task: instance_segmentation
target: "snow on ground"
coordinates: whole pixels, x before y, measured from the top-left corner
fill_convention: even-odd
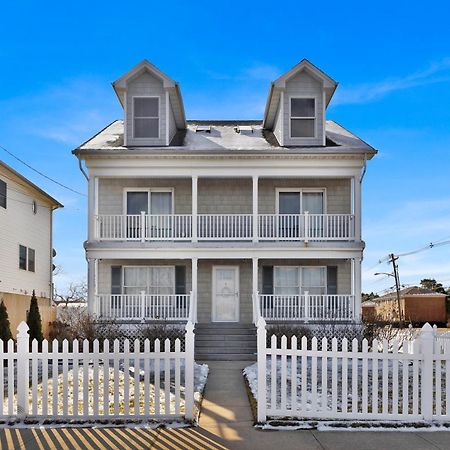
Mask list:
[[[134,368],[130,368],[128,377],[123,369],[117,371],[117,376],[112,366],[106,369],[107,381],[106,379],[107,393],[104,392],[105,378],[105,371],[103,365],[99,364],[97,379],[94,384],[95,373],[93,366],[89,366],[84,376],[82,366],[78,370],[78,374],[72,369],[68,370],[66,382],[62,373],[58,374],[54,393],[54,381],[49,374],[46,391],[41,381],[37,386],[37,414],[42,416],[45,402],[48,406],[48,413],[54,415],[63,413],[64,405],[67,405],[68,415],[73,415],[75,410],[80,415],[84,414],[83,409],[84,404],[83,393],[85,386],[87,386],[88,414],[94,414],[94,401],[98,398],[98,416],[106,413],[120,415],[124,414],[128,404],[130,414],[134,415],[135,402],[138,402],[138,415],[155,414],[155,403],[154,370],[148,373],[148,391],[146,396],[144,371],[140,370],[138,392],[137,398],[134,394],[135,387]],[[169,382],[169,410],[165,411],[166,393],[165,373],[162,368],[160,374],[160,388],[159,393],[161,414],[175,414],[176,397],[173,365],[171,363],[171,376]],[[206,382],[209,369],[206,364],[194,364],[194,397],[198,408]],[[184,369],[182,361],[180,367],[180,415],[184,414],[185,408]],[[33,396],[30,388],[29,397],[30,413],[33,414]],[[8,408],[8,398],[5,398],[3,405],[3,412],[6,413]],[[127,399],[125,393],[125,384],[129,386]],[[75,387],[78,391],[78,400],[75,399]],[[14,394],[14,405],[18,399]],[[53,402],[55,398],[55,411],[53,411]]]

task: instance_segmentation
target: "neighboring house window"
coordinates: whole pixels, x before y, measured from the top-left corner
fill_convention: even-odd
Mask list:
[[[7,183],[2,180],[0,180],[0,207],[5,208],[6,210],[7,204]]]
[[[133,97],[133,111],[134,115],[133,120],[134,131],[133,136],[136,138],[159,138],[159,97]]]
[[[143,291],[148,294],[170,295],[175,293],[175,267],[171,266],[148,267],[144,266],[141,267],[137,266],[129,267],[123,267],[123,292],[126,294],[139,294]]]
[[[323,295],[327,293],[326,267],[308,266],[303,267],[293,266],[274,266],[274,295],[298,295],[307,292],[312,295]]]
[[[23,270],[27,270],[33,272],[35,272],[35,250],[22,245],[19,245],[19,268]]]
[[[35,272],[35,250],[30,248],[28,248],[28,271]]]
[[[290,98],[290,134],[291,138],[308,138],[315,137],[316,107],[314,98]]]
[[[27,270],[27,249],[25,246],[21,245],[19,245],[19,268],[23,270]]]

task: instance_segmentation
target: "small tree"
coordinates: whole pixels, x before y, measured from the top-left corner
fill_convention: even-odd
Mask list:
[[[4,341],[4,346],[6,349],[7,341],[11,339],[12,339],[12,334],[10,328],[10,324],[7,310],[3,300],[2,300],[0,304],[0,339]]]
[[[30,304],[30,309],[28,314],[27,323],[29,330],[30,341],[36,339],[39,343],[43,341],[42,324],[41,318],[39,310],[38,301],[35,294],[34,289],[33,291]]]

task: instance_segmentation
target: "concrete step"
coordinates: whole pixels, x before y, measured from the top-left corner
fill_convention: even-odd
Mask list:
[[[256,361],[256,354],[212,354],[214,355],[208,354],[203,354],[199,353],[195,355],[196,362],[197,361],[252,361]]]
[[[238,335],[232,335],[228,336],[224,335],[220,335],[218,336],[196,336],[195,342],[204,344],[205,343],[213,345],[234,345],[240,343],[246,345],[256,343],[256,336]]]
[[[195,336],[206,335],[256,335],[256,329],[240,328],[235,328],[229,329],[223,328],[211,329],[207,328],[203,329],[199,329],[195,328]]]
[[[251,352],[256,351],[257,346],[255,342],[242,343],[236,342],[232,343],[224,341],[215,341],[210,343],[204,342],[199,342],[195,344],[195,349],[199,351],[206,352],[221,351],[225,351],[230,348],[235,349],[239,349],[239,350]]]

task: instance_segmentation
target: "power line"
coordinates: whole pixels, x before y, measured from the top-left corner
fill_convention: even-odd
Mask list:
[[[63,188],[68,190],[81,196],[87,197],[86,196],[86,194],[82,193],[71,188],[50,177],[38,170],[33,167],[18,157],[1,145],[0,144],[0,148],[18,161],[41,176],[58,185]]]

